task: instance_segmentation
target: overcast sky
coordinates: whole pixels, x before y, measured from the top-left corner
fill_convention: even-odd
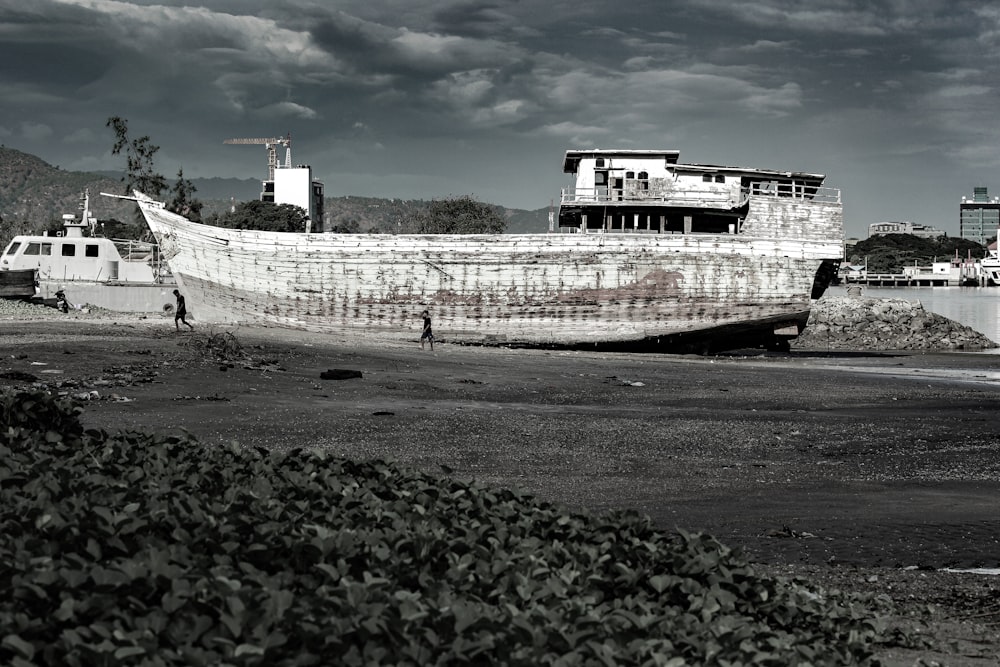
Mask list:
[[[328,196],[356,195],[426,199],[463,195],[510,207],[536,209],[558,202],[559,190],[570,183],[561,162],[567,148],[679,149],[681,161],[825,173],[829,185],[843,188],[847,234],[865,236],[869,222],[906,219],[958,234],[958,201],[980,184],[1000,196],[1000,92],[997,87],[1000,34],[1000,4],[954,0],[601,0],[458,1],[454,0],[208,0],[198,1],[0,0],[0,142],[69,170],[123,169],[125,161],[109,153],[115,137],[105,124],[110,115],[126,118],[132,136],[148,135],[158,147],[156,169],[167,176],[266,178],[265,147],[223,145],[226,138],[292,136],[292,163],[312,165]]]

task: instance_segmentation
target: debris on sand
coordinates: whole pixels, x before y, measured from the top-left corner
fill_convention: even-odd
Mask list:
[[[347,369],[328,369],[320,374],[321,379],[328,380],[334,380],[359,379],[363,377],[362,372],[357,370]]]

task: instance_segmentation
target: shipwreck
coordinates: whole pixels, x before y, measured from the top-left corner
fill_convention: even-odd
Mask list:
[[[139,206],[196,320],[285,327],[348,336],[419,337],[422,310],[430,310],[438,340],[461,343],[632,349],[639,347],[703,352],[751,346],[781,349],[805,327],[812,301],[820,297],[835,275],[842,255],[843,222],[840,190],[826,186],[822,174],[682,163],[674,150],[567,150],[562,167],[572,184],[561,191],[558,215],[553,217],[548,234],[418,235],[291,233],[225,229],[192,222],[139,192],[135,194]]]

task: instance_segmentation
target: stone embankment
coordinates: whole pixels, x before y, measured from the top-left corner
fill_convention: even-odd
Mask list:
[[[996,343],[979,332],[943,316],[925,310],[920,301],[891,298],[875,298],[855,296],[827,296],[818,300],[811,311],[806,329],[791,345],[797,349],[833,350],[979,350],[999,347]]]

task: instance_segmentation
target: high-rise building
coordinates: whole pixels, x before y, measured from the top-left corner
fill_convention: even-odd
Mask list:
[[[291,137],[290,133],[285,137],[255,138],[232,138],[224,140],[224,144],[246,145],[250,144],[265,145],[268,153],[268,179],[262,181],[260,201],[298,206],[306,212],[306,232],[322,232],[324,221],[324,187],[322,182],[313,179],[311,167],[307,165],[291,166]],[[277,160],[278,146],[284,146],[286,150],[284,165]]]
[[[273,180],[262,181],[261,201],[267,201],[277,204],[289,204],[297,206],[304,210],[309,221],[307,231],[316,232],[323,231],[324,209],[324,188],[323,183],[313,178],[311,166],[305,165],[294,167],[277,165],[273,172]]]
[[[989,239],[996,237],[1000,226],[1000,197],[989,198],[987,186],[976,186],[972,198],[963,196],[960,205],[960,237],[985,245]]]

